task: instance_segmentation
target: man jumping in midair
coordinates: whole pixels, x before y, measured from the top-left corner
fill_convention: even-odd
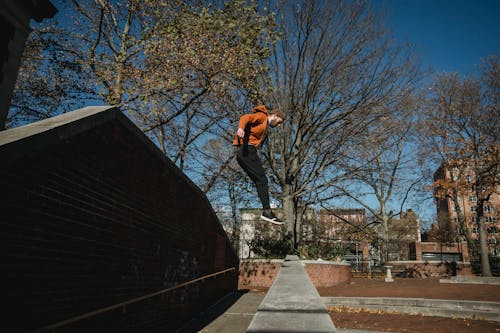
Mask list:
[[[238,146],[237,160],[239,164],[255,184],[263,209],[261,219],[279,225],[285,223],[274,215],[270,207],[268,181],[261,161],[257,153],[257,148],[260,148],[266,137],[268,125],[273,128],[283,123],[285,116],[283,112],[277,108],[269,113],[264,105],[260,105],[253,108],[251,114],[246,114],[240,117],[235,139],[233,145]]]

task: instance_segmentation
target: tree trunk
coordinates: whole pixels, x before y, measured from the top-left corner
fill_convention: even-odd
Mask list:
[[[231,207],[232,232],[231,237],[231,241],[234,249],[236,253],[239,253],[239,241],[240,231],[238,227],[238,224],[236,211],[237,211],[235,191],[233,182],[229,183],[228,191]]]
[[[389,244],[389,236],[388,223],[388,219],[386,215],[384,214],[382,218],[382,223],[383,233],[382,254],[384,262],[390,261],[388,256],[389,252],[388,246]]]
[[[388,261],[388,250],[389,238],[388,217],[386,211],[386,209],[385,202],[381,201],[380,204],[381,204],[380,209],[381,214],[382,234],[382,259],[384,263]]]
[[[295,222],[294,235],[294,242],[293,246],[294,250],[298,250],[299,245],[301,241],[301,228],[302,220],[303,216],[299,206],[297,198],[294,201],[294,206],[296,218]]]
[[[479,241],[480,245],[479,249],[481,261],[481,272],[483,276],[488,277],[492,276],[489,260],[488,236],[485,224],[484,209],[484,200],[480,200],[478,203],[476,214],[477,212],[477,218],[479,226]]]
[[[283,189],[283,196],[282,200],[286,227],[286,236],[291,238],[293,242],[293,248],[297,249],[299,241],[299,236],[300,220],[298,219],[297,208],[296,203],[292,195],[292,188],[290,184],[286,184]]]
[[[492,275],[490,266],[489,261],[489,252],[487,238],[487,234],[483,216],[479,220],[479,237],[480,245],[481,269],[482,275],[487,277],[491,277]]]

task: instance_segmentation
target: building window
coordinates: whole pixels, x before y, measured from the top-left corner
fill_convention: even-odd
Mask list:
[[[493,210],[492,206],[488,205],[487,205],[485,206],[484,207],[484,212],[492,212]]]
[[[488,217],[485,217],[486,222],[490,223],[494,223],[496,220],[496,218],[491,216],[486,216]]]
[[[472,212],[476,212],[477,210],[477,206],[471,206],[471,210]]]
[[[498,233],[498,229],[495,227],[489,227],[487,230],[488,234],[496,234]]]
[[[472,202],[477,202],[477,197],[473,195],[472,195],[470,196],[469,197],[469,201]]]

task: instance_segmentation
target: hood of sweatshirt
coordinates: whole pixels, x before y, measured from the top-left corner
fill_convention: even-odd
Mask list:
[[[265,105],[261,105],[254,107],[252,110],[252,112],[256,113],[258,112],[262,112],[266,114],[267,116],[268,114],[268,113],[267,109]]]

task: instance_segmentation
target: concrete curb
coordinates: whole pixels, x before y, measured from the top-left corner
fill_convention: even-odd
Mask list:
[[[487,302],[455,300],[426,299],[420,298],[405,298],[383,297],[321,297],[328,307],[346,307],[356,309],[376,310],[389,312],[393,312],[417,315],[425,315],[443,317],[471,319],[479,319],[500,322],[500,302]]]
[[[385,332],[376,331],[366,330],[348,329],[338,329],[337,327],[337,333],[383,333]],[[399,332],[395,332],[391,331],[391,333],[397,333]]]
[[[440,279],[439,282],[442,283],[447,283],[468,284],[479,284],[496,285],[500,285],[500,277],[479,277],[459,276],[455,276],[448,279]]]

